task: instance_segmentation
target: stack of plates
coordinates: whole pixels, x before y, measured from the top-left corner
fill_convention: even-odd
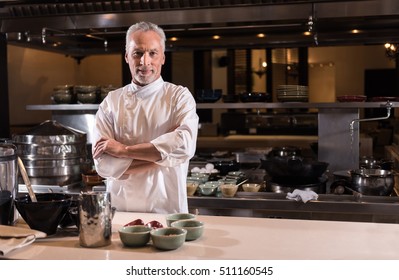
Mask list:
[[[295,85],[279,85],[277,88],[277,100],[280,102],[307,102],[309,98],[308,92],[308,88],[307,86]]]

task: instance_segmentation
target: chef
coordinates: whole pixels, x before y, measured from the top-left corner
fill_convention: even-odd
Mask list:
[[[140,22],[130,27],[127,32],[126,39],[125,61],[129,66],[132,77],[132,82],[124,87],[111,91],[99,106],[93,131],[93,158],[97,173],[107,179],[107,189],[111,194],[112,205],[119,211],[151,212],[160,213],[188,212],[188,208],[186,188],[186,179],[189,161],[195,154],[199,118],[196,112],[196,103],[191,93],[187,88],[164,81],[161,76],[161,68],[165,61],[165,33],[159,26],[148,22]]]

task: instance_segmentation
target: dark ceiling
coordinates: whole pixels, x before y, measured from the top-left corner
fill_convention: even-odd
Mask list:
[[[152,0],[68,1],[22,1],[0,0],[0,32],[4,34],[9,44],[18,45],[77,56],[85,56],[91,54],[120,53],[124,50],[125,32],[130,25],[138,21],[152,21],[163,27],[168,38],[167,49],[172,50],[223,48],[272,48],[277,47],[382,44],[389,42],[399,42],[399,1],[391,0],[328,1],[272,0]],[[259,33],[266,34],[262,39],[255,36]],[[212,39],[212,35],[219,35],[220,39],[216,40]],[[311,31],[310,35],[304,35],[304,31]],[[177,37],[178,41],[171,41],[171,37]],[[351,33],[356,28],[359,33]]]

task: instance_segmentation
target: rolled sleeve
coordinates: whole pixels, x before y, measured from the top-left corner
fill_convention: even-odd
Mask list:
[[[132,159],[126,158],[118,158],[105,154],[102,155],[102,156],[97,159],[93,160],[96,168],[97,173],[101,176],[105,178],[109,178],[122,179],[122,177],[127,170],[130,166],[132,162]]]

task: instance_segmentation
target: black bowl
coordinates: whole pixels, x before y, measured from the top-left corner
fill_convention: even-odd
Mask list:
[[[66,228],[72,226],[74,226],[79,227],[78,210],[79,203],[77,199],[72,199],[70,206],[67,211],[67,212],[62,220],[61,219],[60,226],[62,228]]]
[[[213,103],[219,100],[222,96],[222,90],[220,89],[197,89],[196,92],[195,99],[197,103]]]
[[[44,232],[48,235],[56,234],[58,226],[70,207],[72,201],[70,195],[55,193],[44,193],[42,194],[36,194],[37,202],[32,202],[29,195],[22,196],[15,199],[15,204],[18,211],[30,228]]]

